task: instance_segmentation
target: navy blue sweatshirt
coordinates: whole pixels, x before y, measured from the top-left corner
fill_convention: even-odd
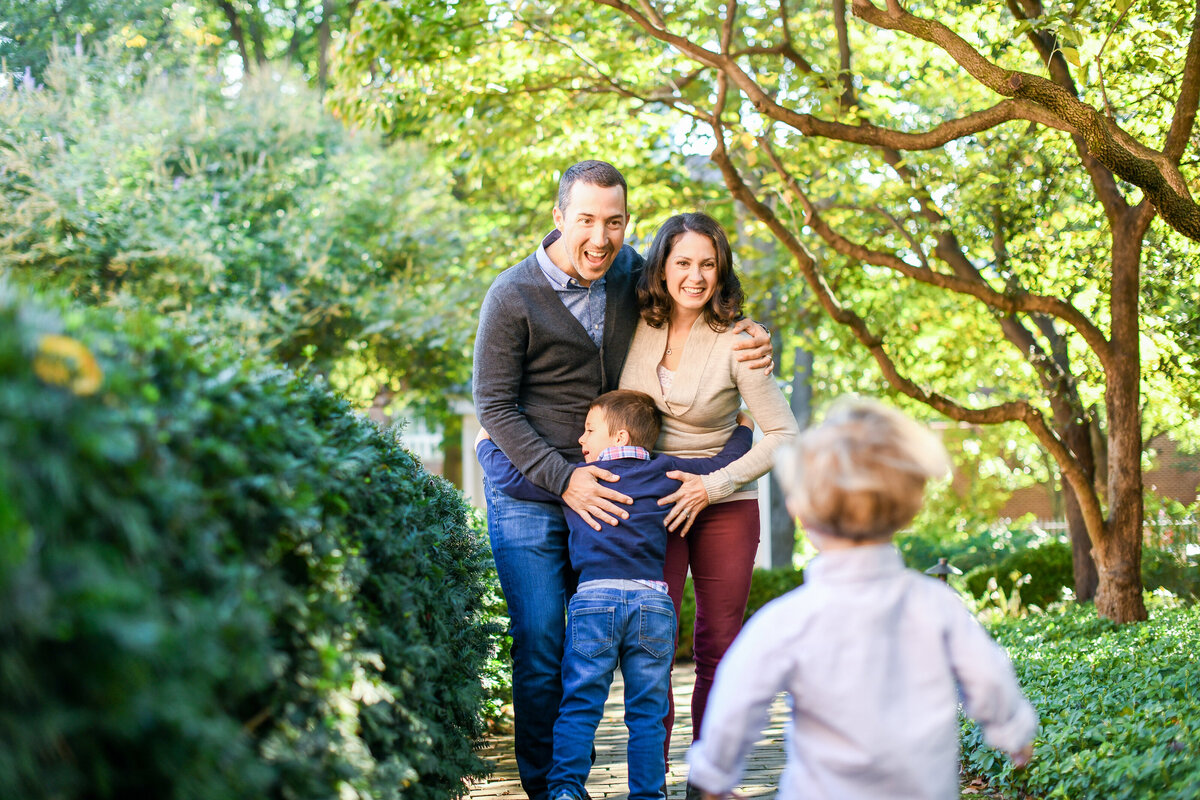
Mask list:
[[[648,460],[626,458],[598,461],[594,464],[620,476],[620,481],[609,485],[633,499],[633,504],[626,507],[630,517],[614,526],[602,523],[602,531],[594,531],[572,508],[563,505],[570,533],[568,545],[572,566],[580,575],[580,581],[617,578],[662,581],[668,533],[663,522],[671,506],[659,506],[656,501],[678,489],[681,482],[666,477],[667,471],[676,470],[702,475],[723,468],[748,452],[752,443],[752,430],[740,424],[718,455],[706,458],[684,458],[655,454]],[[501,491],[517,499],[561,503],[561,499],[524,478],[504,453],[488,438],[477,446],[477,456],[490,482]]]

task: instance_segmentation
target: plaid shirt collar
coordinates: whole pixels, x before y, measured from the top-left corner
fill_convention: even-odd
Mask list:
[[[642,460],[650,460],[650,454],[646,449],[639,446],[610,446],[601,452],[596,460],[600,461],[613,460],[625,458],[632,458]]]

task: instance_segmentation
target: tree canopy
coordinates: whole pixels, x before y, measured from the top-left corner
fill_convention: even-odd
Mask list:
[[[683,175],[687,155],[706,151],[720,171],[726,193],[751,213],[745,228],[772,236],[785,256],[775,273],[784,314],[814,303],[864,347],[894,390],[955,420],[983,424],[1018,421],[1050,452],[1067,485],[1079,567],[1096,553],[1101,611],[1122,620],[1144,617],[1137,574],[1142,508],[1141,459],[1144,423],[1176,424],[1196,410],[1196,241],[1200,241],[1195,117],[1200,87],[1200,11],[1185,0],[1106,4],[1011,0],[1002,6],[947,1],[819,4],[733,2],[684,4],[609,0],[575,4],[468,1],[361,4],[336,66],[334,100],[347,117],[395,131],[423,130],[483,173],[492,189],[516,192],[536,174],[554,174],[579,154],[629,165],[637,197],[647,159]],[[655,191],[671,209],[689,205],[689,198]]]

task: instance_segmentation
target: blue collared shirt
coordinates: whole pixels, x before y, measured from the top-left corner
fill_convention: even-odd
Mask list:
[[[546,251],[546,247],[558,239],[561,235],[556,229],[544,238],[536,253],[536,258],[539,266],[550,282],[552,287],[569,312],[576,318],[598,348],[602,347],[605,319],[606,295],[606,281],[604,277],[592,282],[589,286],[584,286],[553,263]]]

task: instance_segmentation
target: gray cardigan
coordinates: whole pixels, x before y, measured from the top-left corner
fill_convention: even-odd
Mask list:
[[[582,326],[565,307],[538,266],[535,254],[498,275],[483,300],[474,352],[473,391],[477,417],[495,442],[527,479],[560,496],[566,489],[575,463],[583,459],[577,439],[582,434],[589,404],[600,394],[616,388],[638,318],[636,287],[643,259],[629,246],[623,246],[606,275],[606,311],[602,346],[598,349]]]

